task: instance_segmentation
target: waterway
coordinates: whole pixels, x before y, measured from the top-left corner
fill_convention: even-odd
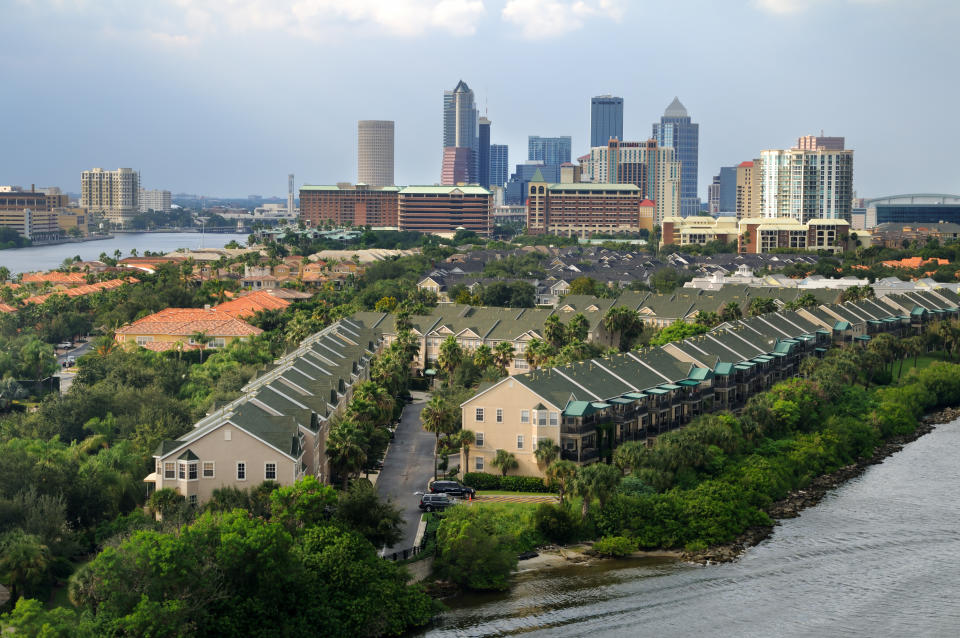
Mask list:
[[[58,268],[65,259],[78,255],[84,260],[97,260],[102,252],[112,257],[116,250],[120,250],[124,257],[129,256],[131,250],[136,249],[140,255],[145,251],[168,253],[181,248],[196,249],[201,247],[210,248],[220,248],[234,240],[245,246],[249,235],[230,233],[130,233],[120,233],[109,239],[29,247],[16,249],[0,250],[0,265],[4,265],[13,273],[28,272]]]
[[[497,636],[554,637],[589,636],[593,638],[630,636],[687,637],[956,636],[960,634],[960,512],[956,496],[960,491],[960,421],[944,424],[831,493],[818,505],[777,527],[772,537],[748,551],[737,563],[703,567],[667,560],[615,561],[551,571],[519,573],[509,593],[446,600],[449,609],[425,635],[432,638]]]

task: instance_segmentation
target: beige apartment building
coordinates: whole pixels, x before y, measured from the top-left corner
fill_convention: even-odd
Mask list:
[[[761,216],[761,192],[760,173],[758,165],[759,160],[741,162],[736,169],[736,220]]]
[[[101,167],[81,172],[81,198],[80,205],[92,213],[102,214],[112,223],[122,226],[139,213],[140,181],[139,172],[129,168],[120,168],[115,171],[105,171]]]

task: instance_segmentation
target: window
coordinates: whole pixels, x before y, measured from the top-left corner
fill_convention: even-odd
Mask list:
[[[155,465],[155,471],[158,475],[161,474],[162,470],[161,463],[158,459]]]
[[[478,447],[483,447],[484,441],[484,433],[482,432],[476,432],[475,435],[475,445]]]
[[[136,342],[138,346],[142,346],[153,341],[153,336],[136,336]]]
[[[198,499],[197,495],[194,494],[189,496],[189,504],[192,506],[196,506],[198,503]]]
[[[475,469],[479,471],[485,470],[484,469],[484,459],[482,456],[479,456],[475,457]]]
[[[530,411],[528,410],[521,410],[521,423],[529,423],[530,421]]]
[[[182,462],[178,464],[178,479],[182,480],[186,479],[186,464]]]
[[[475,411],[475,420],[478,422],[483,422],[484,420],[484,408],[478,407]]]
[[[549,415],[549,424],[552,426],[557,426],[559,421],[558,420],[559,416],[557,412],[550,412]]]
[[[175,479],[175,463],[169,462],[164,464],[164,479]]]
[[[496,422],[498,423],[502,423],[503,421],[503,410],[499,408],[497,409],[496,410]]]
[[[524,438],[523,435],[517,435],[517,449],[523,449],[524,442]]]
[[[237,480],[246,480],[246,469],[245,462],[237,462]]]
[[[265,463],[265,480],[275,480],[277,476],[277,469],[275,463]]]
[[[203,464],[203,478],[215,478],[215,463],[212,461],[204,461]]]
[[[188,464],[188,480],[197,480],[198,476],[198,465],[195,461]]]

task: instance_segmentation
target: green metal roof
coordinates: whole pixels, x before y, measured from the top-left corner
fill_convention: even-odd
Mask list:
[[[434,376],[437,374],[437,370],[432,368],[430,368],[424,370],[424,375],[427,376]]]
[[[774,352],[772,353],[771,353],[773,357],[780,358],[787,356],[787,354],[782,352]]]
[[[586,401],[571,401],[566,407],[563,412],[564,416],[572,416],[576,417],[585,416],[594,412],[595,411],[590,402]]]
[[[749,370],[757,364],[751,361],[744,361],[733,366],[737,369],[744,370]]]
[[[787,354],[792,352],[795,348],[797,342],[781,341],[776,346],[772,354]]]
[[[826,352],[826,349],[821,347],[818,347],[814,349],[816,352],[820,352],[821,353]]]
[[[691,370],[689,377],[690,379],[699,380],[703,380],[708,379],[714,374],[709,368],[701,367],[696,367]]]
[[[609,404],[610,403],[621,405],[628,405],[634,403],[633,399],[619,397],[615,397],[608,400]]]
[[[721,362],[716,365],[714,370],[714,374],[719,375],[728,375],[732,374],[733,370],[733,364],[726,362]]]
[[[871,339],[872,338],[868,335],[862,335],[854,337],[855,340],[866,341],[870,341]]]
[[[591,405],[594,408],[599,410],[601,409],[605,409],[611,407],[611,404],[604,402],[592,402]]]
[[[760,355],[756,357],[755,356],[754,360],[759,362],[766,363],[772,360],[773,359],[771,356],[767,355]]]
[[[682,386],[693,387],[700,385],[700,380],[690,379],[679,380],[678,384]]]
[[[490,195],[490,191],[482,187],[473,185],[455,186],[451,185],[443,186],[435,185],[437,186],[408,186],[403,188],[399,191],[401,195],[410,194],[431,194],[444,195],[449,194],[456,190],[458,190],[466,195]]]
[[[649,395],[663,395],[668,393],[669,391],[664,389],[658,388],[651,388],[644,391]]]
[[[560,183],[548,184],[548,190],[553,191],[607,191],[630,192],[640,193],[641,189],[633,184],[586,183],[558,184]]]
[[[182,454],[178,458],[178,460],[187,461],[196,461],[200,458],[192,452],[193,451],[188,449]]]
[[[845,321],[837,321],[832,328],[836,331],[840,331],[849,330],[851,326],[849,322]]]
[[[927,312],[926,309],[923,308],[919,306],[915,306],[911,311],[911,315],[921,316]]]
[[[680,389],[680,386],[673,384],[661,384],[659,387],[666,390],[675,390]]]
[[[819,334],[831,335],[830,331],[823,329],[818,329],[817,332]]]

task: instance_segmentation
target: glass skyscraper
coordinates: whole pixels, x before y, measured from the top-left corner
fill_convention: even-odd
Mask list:
[[[470,148],[469,166],[467,168],[468,182],[477,183],[479,179],[479,146],[478,115],[473,92],[464,81],[460,80],[454,89],[444,91],[443,135],[443,148]],[[454,155],[444,150],[445,155]]]
[[[662,116],[660,122],[653,124],[653,136],[660,146],[673,147],[676,151],[676,159],[681,162],[681,190],[680,213],[683,217],[697,215],[700,210],[700,201],[698,195],[698,154],[699,124],[693,123],[687,111],[676,96]]]
[[[609,95],[603,95],[591,98],[591,147],[607,146],[610,138],[614,137],[623,142],[623,98]]]
[[[479,124],[478,149],[478,182],[480,186],[489,189],[490,185],[490,139],[491,121],[485,117],[479,117]]]
[[[554,165],[558,166],[571,161],[571,151],[572,145],[570,136],[550,137],[528,136],[528,160],[542,162],[546,165]]]
[[[507,183],[509,170],[508,153],[508,146],[500,144],[490,144],[490,185],[503,187]]]

